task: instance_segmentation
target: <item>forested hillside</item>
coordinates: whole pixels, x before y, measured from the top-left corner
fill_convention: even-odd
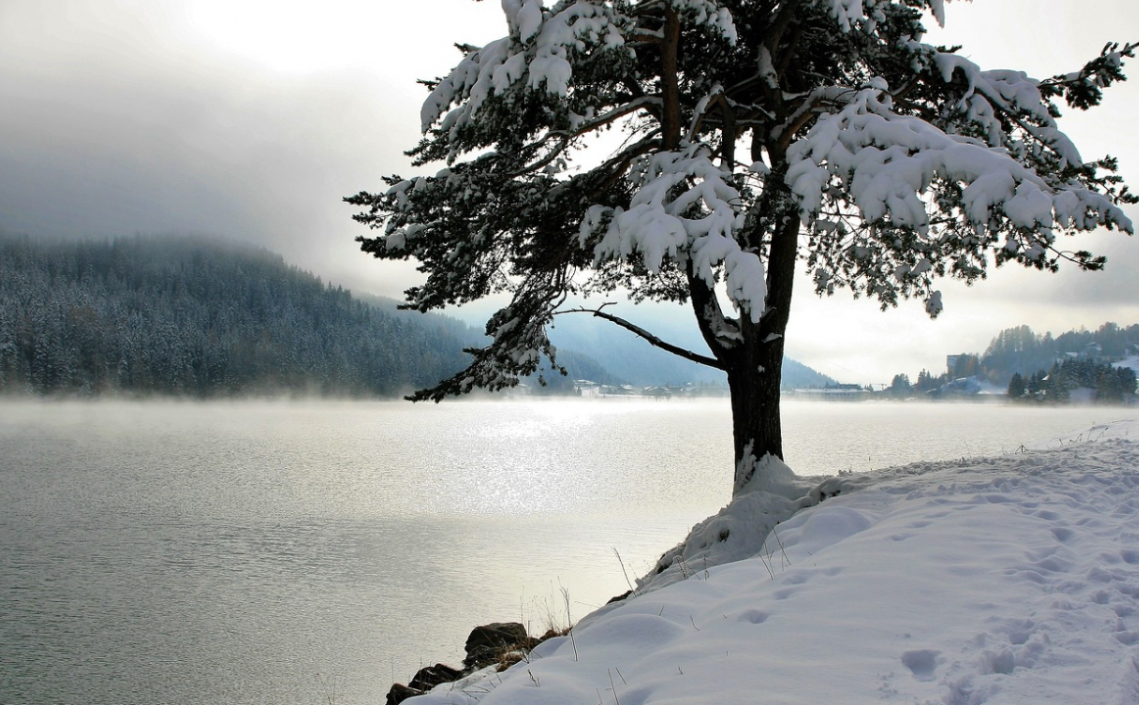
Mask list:
[[[1027,378],[1036,373],[1045,374],[1055,366],[1066,361],[1085,361],[1106,365],[1139,355],[1139,325],[1122,326],[1109,321],[1093,331],[1083,328],[1054,335],[1049,331],[1038,335],[1028,325],[1002,330],[992,341],[983,354],[959,354],[953,356],[953,368],[947,371],[944,381],[969,377],[984,379],[997,386],[1007,386],[1015,374]]]
[[[939,376],[923,370],[913,385],[905,374],[896,375],[888,393],[901,398],[917,394],[975,394],[979,389],[975,383],[961,384],[961,380],[972,380],[1007,389],[1011,398],[1066,402],[1073,398],[1072,393],[1078,389],[1090,390],[1091,395],[1075,395],[1077,399],[1113,403],[1131,400],[1136,390],[1135,369],[1139,356],[1139,325],[1122,326],[1110,321],[1093,330],[1082,328],[1054,336],[1049,332],[1038,334],[1026,325],[1002,330],[992,341],[983,354],[958,354],[949,356],[949,368]]]
[[[277,255],[199,239],[136,237],[111,241],[45,242],[26,238],[0,237],[0,393],[158,393],[205,397],[271,393],[304,393],[358,396],[393,395],[433,383],[465,366],[463,348],[478,342],[479,334],[463,324],[440,316],[412,320],[354,300],[350,294],[286,263]]]
[[[1079,357],[1102,361],[1116,361],[1139,353],[1139,325],[1122,326],[1109,322],[1094,330],[1083,329],[1065,332],[1054,337],[1049,331],[1039,336],[1028,325],[1004,330],[993,340],[978,362],[995,382],[1006,384],[1015,372],[1027,376],[1039,370],[1047,370],[1065,357]]]
[[[480,331],[449,317],[397,310],[393,300],[353,295],[283,261],[274,253],[193,237],[136,237],[105,241],[53,241],[0,235],[0,394],[154,394],[211,397],[253,394],[305,394],[347,396],[392,396],[427,386],[463,368],[467,356],[462,349],[484,343]],[[553,333],[559,346],[558,361],[569,374],[544,373],[545,388],[535,379],[525,380],[535,393],[573,394],[573,379],[589,379],[602,384],[676,384],[720,381],[723,375],[664,353],[605,322],[593,327],[584,319],[561,321]],[[793,386],[821,385],[832,381],[788,359],[785,380]]]

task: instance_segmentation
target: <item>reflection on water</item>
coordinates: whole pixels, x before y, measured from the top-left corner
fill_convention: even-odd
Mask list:
[[[393,679],[406,680],[421,664],[458,660],[466,633],[476,622],[523,619],[537,631],[563,616],[560,588],[569,590],[575,618],[628,588],[614,549],[636,574],[727,499],[731,483],[730,430],[727,402],[572,401],[568,402],[467,402],[425,406],[402,403],[0,403],[0,703],[322,703],[377,703]],[[1000,452],[1135,411],[1092,409],[1015,409],[991,406],[799,403],[784,408],[788,460],[802,475]]]

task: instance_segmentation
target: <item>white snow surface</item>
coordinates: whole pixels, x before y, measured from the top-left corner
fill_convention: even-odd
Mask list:
[[[1113,365],[1117,368],[1129,368],[1139,373],[1139,356],[1131,356]]]
[[[802,705],[822,703],[889,703],[959,705],[1048,703],[1134,705],[1139,701],[1139,488],[1139,424],[1118,423],[1085,430],[1057,449],[1056,442],[1002,457],[921,464],[830,479],[812,491],[829,494],[821,503],[788,516],[765,539],[752,535],[750,556],[719,564],[715,548],[685,568],[688,577],[607,606],[582,619],[569,636],[545,641],[524,661],[501,673],[484,671],[420,697],[413,703],[625,705],[719,703]],[[717,516],[736,518],[732,533],[750,531],[739,499]],[[756,491],[747,512],[766,504]]]

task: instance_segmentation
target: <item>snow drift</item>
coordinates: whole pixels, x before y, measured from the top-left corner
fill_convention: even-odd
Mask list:
[[[1094,428],[1082,442],[1051,450],[1030,450],[1002,457],[920,464],[830,480],[826,501],[793,514],[756,543],[746,559],[706,549],[697,563],[686,562],[682,578],[655,589],[650,580],[639,594],[589,615],[568,636],[544,642],[523,662],[502,673],[484,671],[420,697],[415,704],[584,703],[643,705],[650,703],[935,703],[949,705],[1044,702],[1135,705],[1139,698],[1139,449],[1130,439],[1139,428],[1129,423]]]

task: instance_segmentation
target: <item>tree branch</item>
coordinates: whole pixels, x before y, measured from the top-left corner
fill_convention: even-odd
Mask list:
[[[648,152],[655,142],[656,138],[655,130],[643,139],[634,144],[627,147],[596,168],[594,172],[604,174],[605,178],[589,191],[591,198],[596,198],[617,184],[635,158]]]
[[[595,309],[587,309],[583,307],[554,312],[553,315],[559,315],[571,313],[588,313],[594,316],[611,322],[633,333],[653,346],[693,362],[726,371],[726,366],[716,359],[702,355],[666,342],[642,328],[621,318],[606,313],[602,310],[605,306],[614,305],[614,302],[608,302]]]
[[[619,107],[614,108],[588,122],[582,124],[573,132],[559,133],[572,137],[577,137],[596,130],[640,109],[648,106],[657,104],[662,102],[659,97],[648,95],[642,95]]]
[[[738,322],[725,316],[713,289],[705,280],[693,273],[690,260],[685,273],[690,295],[693,312],[696,318],[699,330],[707,345],[717,357],[721,357],[739,343]]]
[[[653,104],[660,102],[660,99],[653,96],[641,96],[621,106],[614,108],[600,116],[579,126],[575,131],[551,131],[534,144],[534,148],[539,148],[546,142],[556,138],[561,140],[561,144],[551,150],[548,155],[510,174],[510,178],[525,175],[546,167],[555,160],[568,149],[571,140],[599,129],[627,115]]]
[[[769,26],[762,40],[763,44],[767,46],[773,57],[778,49],[783,33],[795,17],[803,0],[791,0],[785,3]]]
[[[661,82],[663,103],[662,122],[664,150],[674,150],[679,146],[682,135],[679,82],[678,53],[680,37],[680,20],[677,12],[672,6],[666,6],[664,12],[665,24],[663,30],[663,42],[661,46]]]

